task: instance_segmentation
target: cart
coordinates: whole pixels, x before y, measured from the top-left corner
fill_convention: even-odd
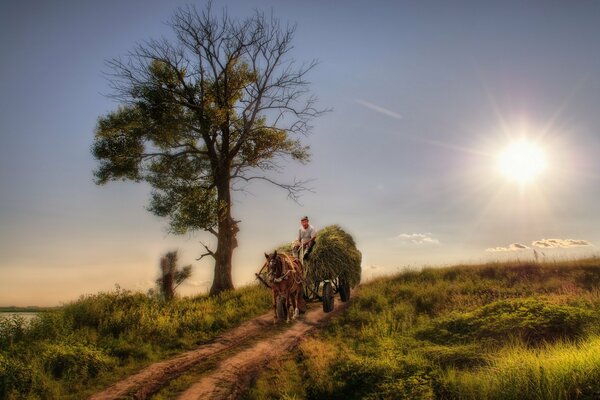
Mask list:
[[[339,293],[341,302],[347,302],[350,298],[351,287],[349,281],[346,277],[342,268],[342,272],[329,270],[326,276],[321,276],[322,279],[313,280],[309,278],[311,265],[310,259],[305,259],[304,249],[301,247],[299,256],[303,269],[303,300],[306,302],[322,302],[324,312],[333,312],[335,295]],[[258,273],[255,274],[257,279],[268,288],[271,288],[266,271],[267,264],[265,263]],[[285,308],[280,298],[277,302],[277,313],[279,318],[284,318]],[[301,314],[306,311],[306,303],[299,305]]]

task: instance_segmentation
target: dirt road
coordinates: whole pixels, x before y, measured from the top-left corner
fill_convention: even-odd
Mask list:
[[[156,363],[92,396],[89,400],[101,400],[131,398],[138,399],[147,399],[170,381],[184,373],[194,366],[223,354],[225,352],[233,354],[214,366],[198,381],[181,394],[179,399],[224,399],[237,398],[247,390],[257,372],[271,361],[285,355],[287,351],[295,346],[307,333],[324,324],[334,315],[340,312],[345,306],[338,303],[334,311],[325,315],[318,304],[284,330],[274,329],[272,322],[272,312],[246,322],[220,336],[213,342],[168,360]]]

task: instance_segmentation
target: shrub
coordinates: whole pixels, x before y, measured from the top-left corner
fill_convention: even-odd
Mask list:
[[[359,357],[351,355],[348,357],[342,358],[334,364],[333,375],[336,381],[344,383],[341,387],[332,394],[325,396],[316,396],[316,398],[364,399],[432,399],[431,376],[431,369],[427,362],[417,357],[400,357],[396,358],[384,357]]]
[[[29,396],[45,398],[56,398],[58,393],[58,388],[44,376],[43,372],[35,368],[35,364],[27,363],[15,358],[9,358],[0,354],[0,398],[5,399],[20,399],[29,397]]]
[[[545,341],[552,341],[562,338],[576,338],[581,336],[587,327],[598,319],[589,310],[571,305],[559,304],[532,298],[500,300],[466,313],[455,313],[447,317],[434,320],[430,326],[418,332],[416,336],[437,343],[462,343],[472,340],[487,340],[499,342],[504,342],[509,337],[518,337],[529,343],[535,344]]]
[[[112,360],[101,351],[81,345],[57,344],[46,344],[44,352],[42,356],[44,367],[54,378],[60,379],[64,379],[69,381],[84,380],[95,377],[102,371],[107,370],[112,366]]]
[[[26,331],[26,323],[25,319],[21,316],[17,315],[10,315],[12,316],[0,318],[0,349],[7,349],[17,342],[23,339]]]

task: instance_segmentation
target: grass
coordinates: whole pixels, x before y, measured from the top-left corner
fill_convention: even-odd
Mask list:
[[[19,315],[0,320],[0,399],[76,399],[83,398],[150,363],[191,348],[211,340],[221,332],[267,311],[270,307],[270,292],[257,286],[249,286],[214,297],[204,296],[177,298],[167,303],[157,298],[120,289],[111,292],[85,296],[76,301],[58,309],[41,313],[28,323]]]
[[[446,396],[450,398],[477,399],[489,398],[522,399],[526,392],[527,398],[538,399],[598,399],[600,395],[600,337],[592,336],[579,342],[559,342],[545,345],[540,348],[532,348],[520,343],[507,346],[490,358],[489,363],[484,367],[473,371],[451,368],[445,371],[441,379]]]
[[[545,263],[515,262],[407,271],[394,276],[378,279],[359,287],[348,310],[317,336],[305,341],[285,362],[284,367],[270,368],[259,376],[249,398],[256,399],[296,398],[303,399],[600,399],[600,259],[590,259]]]

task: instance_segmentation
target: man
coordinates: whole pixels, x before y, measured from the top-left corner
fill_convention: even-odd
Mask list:
[[[301,247],[304,249],[304,259],[306,259],[311,250],[314,245],[316,236],[316,231],[314,227],[309,224],[309,220],[307,216],[303,216],[301,220],[301,225],[299,229],[298,238],[293,244],[293,256],[298,259],[299,255],[299,251]]]

